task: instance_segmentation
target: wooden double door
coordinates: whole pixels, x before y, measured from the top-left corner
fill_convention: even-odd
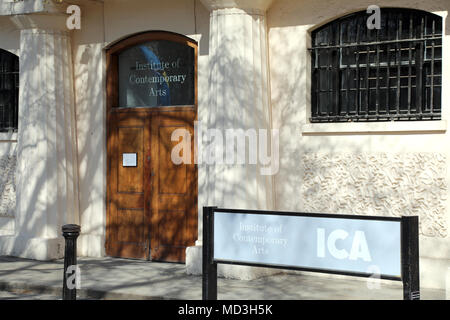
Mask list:
[[[108,118],[108,198],[106,253],[110,256],[176,262],[185,262],[185,248],[194,244],[197,234],[197,173],[194,161],[194,134],[193,125],[195,118],[194,110],[180,108],[172,111],[159,111],[155,108],[148,110],[138,108],[134,109],[110,111]],[[174,147],[180,143],[181,139],[191,139],[182,146],[191,148],[191,159],[178,165],[171,160]],[[185,129],[189,134],[178,140],[172,141],[172,132],[177,129]],[[184,149],[178,154],[182,156]]]

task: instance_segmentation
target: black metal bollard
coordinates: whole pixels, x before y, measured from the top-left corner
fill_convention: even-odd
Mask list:
[[[73,224],[68,224],[63,226],[62,227],[62,234],[65,239],[65,244],[64,267],[63,285],[63,289],[62,300],[76,300],[76,287],[70,288],[67,283],[67,269],[71,266],[77,266],[77,238],[79,235],[81,229],[79,225]],[[74,272],[78,272],[75,269]],[[76,274],[75,277],[79,275]]]

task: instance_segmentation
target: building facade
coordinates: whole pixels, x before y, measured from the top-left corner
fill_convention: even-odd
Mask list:
[[[419,2],[408,0],[373,1],[247,0],[176,0],[158,1],[128,0],[80,1],[4,0],[0,2],[0,126],[0,192],[0,254],[44,260],[63,257],[62,225],[73,222],[82,226],[78,246],[79,256],[114,256],[186,263],[187,272],[195,274],[201,272],[202,206],[385,216],[418,215],[420,223],[420,269],[422,286],[443,289],[450,274],[449,195],[450,136],[448,132],[450,89],[450,3],[446,0]],[[248,149],[241,162],[227,161],[213,142],[230,129],[247,134],[244,141],[251,141],[251,133],[271,132],[269,159],[251,159]],[[272,272],[257,268],[226,266],[220,272],[227,277],[248,278]],[[183,162],[174,164],[173,151],[180,141],[189,142],[180,154]],[[177,128],[182,133],[173,138]]]

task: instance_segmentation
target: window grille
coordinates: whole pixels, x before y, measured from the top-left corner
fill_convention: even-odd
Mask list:
[[[15,55],[4,50],[0,49],[0,132],[17,131],[18,125],[18,107],[19,85],[19,58]]]
[[[333,21],[312,32],[312,77],[311,122],[373,121],[414,120],[441,120],[442,48],[442,18],[434,14],[412,9],[381,8],[381,29],[368,29],[367,20],[370,15],[364,11],[352,14]]]

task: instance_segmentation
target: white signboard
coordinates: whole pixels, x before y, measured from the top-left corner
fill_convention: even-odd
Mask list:
[[[401,277],[401,220],[378,220],[355,218],[356,219],[326,217],[273,215],[219,212],[215,211],[214,216],[214,261],[229,261],[314,269],[324,269],[345,272],[365,273],[369,274],[378,273],[386,276],[395,277]]]
[[[136,167],[137,165],[137,154],[135,153],[123,153],[123,167]]]

